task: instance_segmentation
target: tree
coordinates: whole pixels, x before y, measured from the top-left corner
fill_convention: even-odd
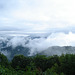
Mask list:
[[[0,53],[0,65],[7,67],[8,67],[9,63],[8,64],[8,59],[7,58],[4,54]]]
[[[31,63],[30,62],[29,58],[22,55],[18,55],[16,56],[12,59],[12,63],[11,64],[13,68],[20,69],[24,70],[26,66],[27,66]]]

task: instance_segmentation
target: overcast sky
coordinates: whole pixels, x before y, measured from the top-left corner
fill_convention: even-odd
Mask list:
[[[74,29],[75,31],[75,0],[0,0],[0,30],[7,31],[11,31],[9,30],[16,31],[23,31],[21,30],[28,32],[45,32],[60,31],[66,32],[66,31],[70,32],[69,31],[75,32]]]

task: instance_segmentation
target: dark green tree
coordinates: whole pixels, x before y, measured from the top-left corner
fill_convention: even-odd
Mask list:
[[[24,70],[26,66],[27,66],[31,63],[30,62],[29,58],[22,55],[18,55],[14,57],[11,64],[13,68],[20,69]]]
[[[8,59],[7,58],[4,54],[0,53],[0,65],[7,67],[8,67],[9,63],[8,64]]]

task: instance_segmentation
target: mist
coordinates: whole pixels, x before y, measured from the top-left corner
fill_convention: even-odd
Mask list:
[[[26,34],[26,35],[21,33],[21,34],[16,35],[18,34],[12,34],[5,36],[7,35],[3,36],[5,35],[2,36],[1,34],[0,41],[0,50],[2,47],[10,47],[10,45],[13,49],[17,47],[17,46],[21,46],[25,48],[26,47],[30,49],[29,52],[28,56],[32,56],[33,55],[41,52],[48,49],[49,48],[53,46],[61,46],[59,47],[68,46],[75,46],[75,33],[70,32],[67,34],[66,34],[62,32],[58,32],[60,33],[55,33],[47,34],[49,35],[43,34],[41,32],[41,36],[39,32],[37,36],[37,32],[36,34],[32,33],[34,34]],[[55,49],[53,50],[55,51],[50,51],[50,54],[52,52],[53,54],[57,53],[57,55],[62,54],[64,51],[66,55],[67,52],[65,51],[55,50]],[[7,52],[7,50],[5,51],[1,51],[4,55],[9,56],[11,55],[9,54],[11,53]],[[7,44],[4,46],[1,44],[1,43],[4,42]]]
[[[61,33],[53,33],[46,38],[42,37],[44,38],[38,38],[40,39],[36,38],[32,40],[30,39],[28,44],[25,46],[28,46],[30,48],[31,52],[30,53],[31,55],[37,52],[40,52],[47,49],[52,46],[61,46],[59,47],[66,46],[75,46],[75,34],[71,32],[67,33],[69,34]]]

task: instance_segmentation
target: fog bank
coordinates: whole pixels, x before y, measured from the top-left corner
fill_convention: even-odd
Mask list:
[[[13,49],[18,46],[27,47],[31,50],[29,52],[31,53],[28,55],[33,55],[37,53],[39,53],[47,49],[52,46],[62,46],[60,47],[65,46],[75,46],[75,33],[70,32],[67,34],[61,32],[59,33],[51,33],[50,35],[42,34],[40,35],[39,33],[38,36],[36,32],[36,34],[31,34],[33,35],[29,34],[24,35],[26,34],[19,34],[18,36],[16,33],[14,37],[12,34],[3,36],[1,34],[0,39],[0,46],[2,49],[2,46],[5,47],[13,46],[12,47]],[[2,44],[2,43],[6,43],[6,45],[4,46]],[[6,53],[5,51],[4,53]]]

